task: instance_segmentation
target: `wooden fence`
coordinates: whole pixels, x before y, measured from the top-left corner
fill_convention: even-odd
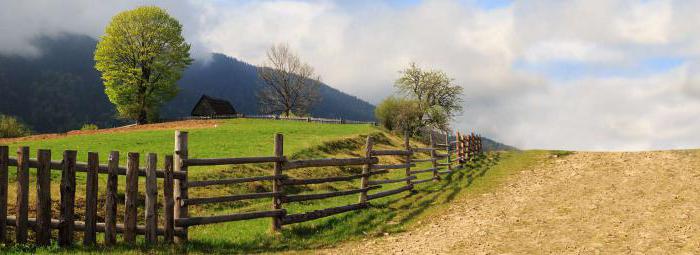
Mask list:
[[[9,147],[0,145],[0,218],[6,218],[6,224],[0,224],[0,242],[11,242],[7,226],[14,227],[14,242],[20,244],[27,243],[29,229],[34,231],[36,245],[42,246],[51,244],[51,229],[58,229],[58,244],[62,246],[73,245],[76,231],[83,232],[83,245],[96,245],[98,232],[104,233],[104,245],[111,246],[117,243],[117,234],[121,234],[125,243],[134,245],[137,235],[144,235],[146,244],[156,244],[161,236],[164,242],[185,242],[188,237],[188,227],[208,224],[270,217],[272,231],[280,231],[284,225],[308,221],[350,211],[368,208],[371,200],[413,190],[416,185],[438,180],[440,176],[461,168],[466,161],[473,159],[481,152],[481,136],[471,134],[465,137],[458,133],[453,141],[446,135],[445,144],[437,144],[431,135],[430,146],[425,148],[412,147],[406,137],[403,150],[374,150],[372,137],[367,137],[365,157],[288,160],[284,153],[283,134],[275,134],[273,155],[256,157],[226,158],[188,158],[188,132],[176,131],[174,155],[166,155],[162,163],[162,169],[157,169],[157,154],[149,153],[146,158],[146,167],[140,168],[139,153],[128,153],[126,167],[120,166],[120,153],[115,151],[109,153],[107,165],[99,165],[99,154],[92,152],[87,153],[87,163],[76,162],[77,151],[64,150],[61,161],[52,161],[51,150],[38,150],[36,159],[29,159],[29,147],[18,147],[16,158],[9,157]],[[228,179],[188,181],[188,166],[254,164],[265,163],[273,165],[270,175]],[[271,210],[211,216],[195,216],[189,214],[188,206],[272,197]],[[213,197],[189,198],[187,189],[252,182],[271,181],[271,192],[252,193]],[[284,204],[322,199],[348,195],[359,195],[357,203],[296,214],[288,214],[284,208]],[[293,178],[285,174],[287,170],[329,166],[362,166],[362,174],[317,178]],[[284,187],[290,186],[359,180],[361,185],[355,189],[312,194],[286,194]],[[76,172],[86,172],[84,219],[76,219]],[[52,218],[51,174],[53,170],[61,171],[59,219]],[[8,173],[10,165],[17,169],[15,215],[8,216]],[[29,218],[29,201],[30,168],[36,169],[36,218]],[[138,225],[138,211],[139,178],[145,178],[144,225]],[[124,192],[123,223],[117,223],[119,175],[125,175]],[[98,198],[99,174],[107,175],[105,202],[103,208],[98,208]],[[401,179],[375,179],[380,175],[402,169],[406,173]],[[157,179],[162,179],[162,212],[163,224],[158,222],[158,204],[159,188]],[[401,157],[402,164],[380,164],[380,157]],[[406,183],[398,188],[370,193],[387,183]],[[431,162],[427,169],[414,169],[418,162]],[[431,178],[417,179],[416,174],[431,172]],[[104,221],[99,223],[97,211],[104,210]],[[418,158],[419,152],[425,152],[430,157]]]
[[[366,124],[377,125],[377,122],[367,121],[362,121],[342,119],[327,118],[305,117],[298,117],[290,116],[288,117],[280,115],[262,115],[240,114],[235,114],[233,115],[202,116],[191,116],[172,119],[163,120],[163,122],[175,121],[188,120],[196,120],[219,119],[234,119],[238,118],[257,119],[285,120],[307,122],[323,123],[332,124]]]

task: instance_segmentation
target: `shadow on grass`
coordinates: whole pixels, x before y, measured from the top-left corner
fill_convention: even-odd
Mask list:
[[[441,181],[418,184],[413,192],[396,195],[372,201],[372,206],[368,209],[349,212],[335,216],[304,223],[286,226],[281,234],[271,234],[264,232],[236,241],[204,240],[190,240],[187,244],[180,246],[148,246],[141,244],[137,248],[124,246],[119,246],[111,248],[90,247],[75,247],[67,249],[57,247],[41,248],[40,253],[110,252],[179,253],[201,253],[222,254],[267,252],[311,249],[331,246],[344,241],[404,231],[411,223],[419,219],[427,211],[437,207],[450,205],[464,189],[469,188],[473,182],[484,176],[489,170],[501,160],[501,154],[483,155],[468,163],[462,169],[456,169],[451,173],[443,176]],[[29,252],[34,253],[38,250],[24,247],[12,250],[16,252]]]
[[[455,199],[461,191],[471,186],[473,182],[486,174],[501,159],[499,154],[483,155],[468,163],[461,169],[456,169],[450,174],[443,176],[441,181],[417,185],[415,192],[374,201],[369,209],[349,212],[344,214],[305,223],[287,226],[280,235],[272,235],[262,233],[254,238],[239,242],[212,242],[193,240],[185,246],[183,251],[194,252],[221,253],[245,253],[311,249],[329,246],[344,241],[370,236],[378,236],[388,232],[400,232],[405,230],[409,223],[417,219],[428,210],[436,206],[447,205]]]

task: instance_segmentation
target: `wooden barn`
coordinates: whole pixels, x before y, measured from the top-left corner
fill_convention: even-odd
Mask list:
[[[212,116],[233,115],[237,114],[235,109],[230,102],[226,100],[214,98],[206,95],[202,95],[202,96],[196,104],[192,110],[191,115],[194,116]]]

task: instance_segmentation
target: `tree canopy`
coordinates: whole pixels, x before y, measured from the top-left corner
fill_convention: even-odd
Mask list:
[[[162,104],[172,99],[179,92],[175,82],[180,79],[183,71],[192,61],[189,54],[190,46],[183,38],[181,24],[164,10],[153,6],[146,6],[116,14],[107,26],[95,52],[96,69],[101,72],[106,94],[111,102],[115,105],[120,117],[136,120],[139,124],[158,118],[158,110]]]
[[[396,80],[395,86],[401,94],[417,101],[422,125],[445,130],[449,127],[449,121],[462,112],[462,97],[463,89],[461,86],[453,84],[453,79],[448,76],[445,72],[438,70],[425,70],[421,68],[415,63],[410,63],[409,67],[401,71],[401,77]]]
[[[264,85],[258,94],[260,102],[261,109],[263,113],[283,113],[287,116],[294,114],[299,115],[306,114],[312,106],[320,101],[319,91],[320,83],[320,77],[315,74],[313,67],[306,63],[302,62],[298,55],[292,52],[286,44],[279,44],[271,47],[267,52],[267,61],[258,70],[258,74]]]

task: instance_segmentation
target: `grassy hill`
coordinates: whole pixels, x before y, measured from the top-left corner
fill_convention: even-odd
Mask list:
[[[285,156],[292,158],[356,157],[364,154],[364,142],[367,135],[373,135],[378,149],[401,148],[402,139],[370,125],[347,125],[265,120],[234,119],[194,124],[187,122],[162,126],[146,126],[131,130],[104,130],[93,133],[23,140],[0,140],[0,144],[5,143],[10,145],[12,152],[20,145],[31,146],[33,158],[38,148],[53,150],[54,160],[60,160],[61,150],[70,149],[79,150],[79,161],[85,161],[88,151],[100,152],[103,164],[109,151],[118,150],[123,155],[121,165],[125,165],[125,152],[135,152],[146,153],[151,152],[158,153],[160,160],[166,154],[172,154],[175,129],[190,131],[189,139],[190,157],[228,157],[273,155],[273,134],[280,132],[285,135]],[[489,186],[489,175],[484,175],[496,165],[507,168],[530,156],[526,153],[492,154],[468,166],[468,171],[459,171],[446,177],[440,182],[421,184],[414,194],[405,193],[372,201],[373,207],[367,210],[351,212],[309,222],[286,226],[280,235],[269,235],[270,219],[260,219],[195,227],[190,229],[190,243],[181,247],[156,247],[156,249],[172,249],[177,252],[210,253],[241,253],[307,249],[324,247],[348,240],[355,240],[371,236],[402,231],[418,221],[435,213],[448,204],[467,187],[485,180],[484,185]],[[204,167],[190,168],[190,179],[194,180],[269,175],[273,166],[269,164],[228,167]],[[190,206],[190,215],[201,216],[270,209],[271,199],[259,199],[203,206]],[[269,181],[237,185],[190,189],[190,197],[204,197],[270,191],[271,187]],[[352,195],[307,202],[284,204],[290,214],[349,204],[357,202],[357,196]],[[291,170],[285,173],[294,177],[319,177],[358,174],[362,169],[358,167],[327,167]],[[359,187],[359,182],[340,182],[329,184],[307,185],[285,191],[289,193],[309,193],[348,189]],[[8,251],[59,252],[74,253],[76,249],[66,250],[59,248],[26,249],[15,247]],[[84,174],[78,173],[78,201],[84,197]],[[58,194],[59,171],[52,171],[52,194]],[[15,197],[15,174],[13,168],[10,172],[10,197]],[[100,204],[103,204],[105,176],[100,174]],[[380,178],[397,178],[403,176],[403,171],[394,171]],[[130,247],[116,247],[104,251],[124,252]],[[384,158],[382,164],[399,162],[399,158]],[[388,190],[403,184],[383,185],[382,190]],[[80,251],[93,252],[95,248],[76,248]],[[9,199],[10,213],[14,207],[14,200]],[[423,173],[418,178],[429,178],[430,173]],[[82,217],[82,209],[78,209],[78,217]],[[103,210],[101,206],[98,214],[102,217]],[[423,162],[418,168],[427,167]],[[121,176],[120,186],[125,182]],[[56,195],[54,203],[59,203]],[[419,147],[418,142],[411,142]]]

